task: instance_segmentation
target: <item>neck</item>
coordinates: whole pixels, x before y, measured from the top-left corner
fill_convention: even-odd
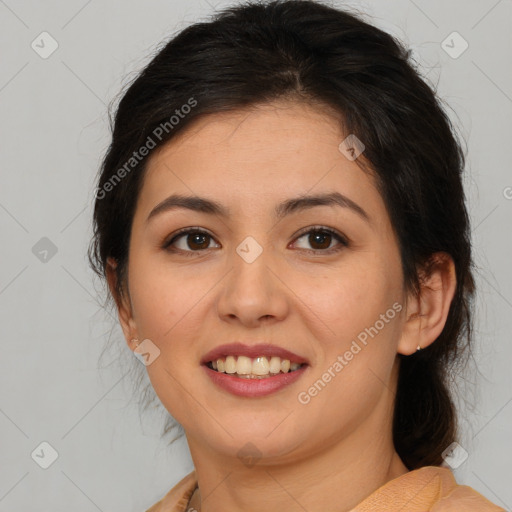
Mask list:
[[[374,491],[389,481],[408,472],[397,454],[378,452],[374,462],[361,461],[350,464],[340,464],[340,459],[336,459],[337,451],[332,450],[320,460],[308,460],[288,466],[263,466],[258,469],[253,468],[241,469],[239,465],[236,470],[217,467],[217,470],[207,474],[196,468],[199,489],[194,501],[189,504],[199,512],[211,512],[221,510],[234,510],[275,512],[285,510],[306,510],[310,512],[333,510],[340,512],[347,512],[351,510]],[[367,445],[365,449],[373,449]]]
[[[285,463],[263,457],[250,467],[245,465],[236,457],[228,457],[221,453],[212,451],[211,447],[187,435],[188,442],[195,467],[199,490],[194,498],[195,510],[202,512],[212,512],[220,510],[234,510],[275,512],[285,510],[316,512],[331,510],[346,512],[351,510],[374,491],[389,481],[409,472],[394,449],[389,421],[389,403],[380,403],[372,415],[348,436],[342,436],[338,439],[322,440],[323,446],[313,445],[307,450],[296,456],[290,456]]]

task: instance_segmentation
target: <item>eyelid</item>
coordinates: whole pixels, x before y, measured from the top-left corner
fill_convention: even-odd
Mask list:
[[[168,250],[172,252],[179,252],[189,255],[196,253],[203,253],[210,249],[205,249],[194,251],[177,249],[173,251],[170,248],[172,243],[173,243],[180,237],[189,234],[203,234],[208,236],[217,243],[218,243],[213,235],[203,228],[196,226],[191,226],[182,228],[165,239],[161,245],[162,249]],[[334,228],[322,225],[314,225],[303,228],[294,235],[293,242],[305,235],[314,232],[323,232],[331,235],[338,240],[341,245],[345,247],[348,247],[350,243],[347,237]],[[300,250],[321,255],[326,255],[341,250],[335,246],[331,248],[322,250],[318,249],[300,249]]]
[[[326,232],[340,239],[342,243],[348,246],[349,244],[349,240],[347,237],[337,230],[323,225],[313,225],[302,229],[294,236],[294,240],[301,237],[305,234],[312,232]],[[326,252],[324,251],[316,250],[315,252]]]
[[[204,234],[210,236],[214,240],[216,239],[212,234],[203,228],[196,226],[190,226],[188,227],[182,228],[165,238],[161,245],[162,248],[165,249],[169,247],[171,243],[172,243],[179,237],[186,234],[193,233]],[[188,252],[200,252],[198,251],[185,251]]]

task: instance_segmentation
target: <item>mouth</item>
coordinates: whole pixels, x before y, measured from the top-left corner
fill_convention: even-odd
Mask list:
[[[206,363],[207,367],[219,373],[225,373],[236,377],[248,379],[266,379],[281,374],[285,374],[296,371],[304,366],[306,363],[291,362],[290,359],[285,359],[278,356],[273,356],[269,357],[263,356],[259,356],[252,358],[245,356],[240,356],[228,355],[230,356],[215,359]]]
[[[263,396],[277,391],[296,381],[305,371],[310,364],[306,359],[292,352],[270,344],[261,344],[250,346],[239,343],[235,343],[218,347],[208,353],[201,359],[201,363],[208,375],[215,384],[232,394],[249,397]]]

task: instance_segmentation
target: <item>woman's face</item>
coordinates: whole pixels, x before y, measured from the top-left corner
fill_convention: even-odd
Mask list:
[[[366,436],[377,430],[384,436],[390,432],[397,349],[402,329],[405,308],[400,253],[385,205],[371,177],[338,148],[348,134],[342,134],[335,119],[319,109],[302,104],[281,102],[248,110],[205,117],[151,156],[132,225],[127,283],[131,300],[124,327],[127,338],[149,339],[154,352],[147,370],[155,391],[171,415],[184,427],[189,442],[220,457],[254,455],[269,463],[296,460],[350,436]],[[219,350],[220,357],[229,371],[281,372],[262,379],[249,379],[216,371],[207,365],[210,351],[231,343],[241,343],[250,349],[245,352],[233,347]],[[201,197],[218,205],[224,213],[174,206],[164,202],[173,195]],[[286,370],[286,355],[279,350],[292,352],[291,362],[307,362],[295,373]],[[306,199],[315,196],[338,198],[328,204]],[[191,228],[192,234],[175,234],[185,228]],[[260,343],[271,347],[249,350]]]

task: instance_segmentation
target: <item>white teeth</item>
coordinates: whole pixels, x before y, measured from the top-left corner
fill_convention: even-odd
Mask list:
[[[251,374],[252,368],[252,362],[250,358],[245,356],[239,356],[237,360],[236,367],[236,372],[240,375],[247,375]]]
[[[237,369],[237,363],[234,357],[232,356],[228,356],[225,361],[224,368],[225,373],[232,374],[236,373]]]
[[[269,373],[269,368],[270,368],[268,360],[266,357],[258,357],[253,360],[252,365],[252,374],[257,375],[268,375]]]
[[[280,373],[281,369],[281,359],[278,357],[274,356],[270,358],[269,369],[270,373],[275,374],[276,374]]]
[[[265,378],[281,373],[286,373],[299,369],[302,365],[296,362],[291,363],[289,359],[282,359],[276,355],[269,358],[264,356],[259,356],[252,359],[246,356],[234,356],[230,355],[224,358],[219,358],[211,362],[212,368],[222,373],[233,374],[242,378]]]

